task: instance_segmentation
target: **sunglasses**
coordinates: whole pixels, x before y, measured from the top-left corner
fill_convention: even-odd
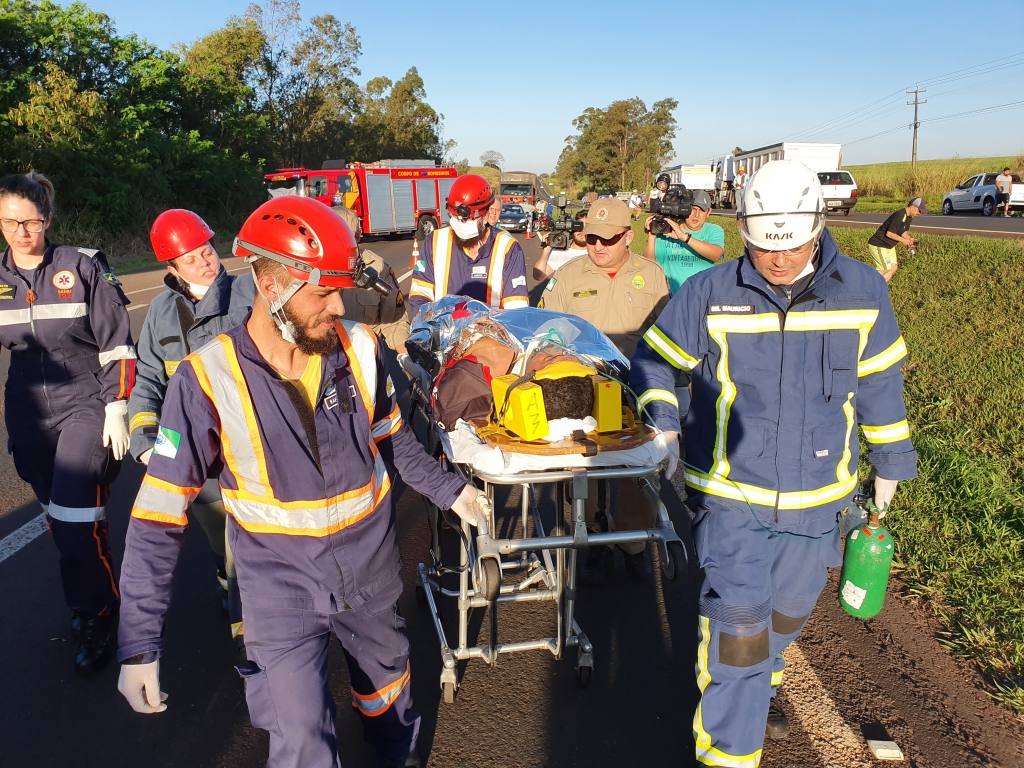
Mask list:
[[[612,246],[618,243],[626,233],[629,230],[625,230],[610,238],[603,238],[595,234],[587,234],[585,238],[587,245],[596,246],[599,242],[606,247]]]

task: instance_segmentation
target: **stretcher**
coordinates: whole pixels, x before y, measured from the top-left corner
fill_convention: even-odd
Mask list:
[[[461,420],[447,430],[432,411],[434,376],[410,357],[403,355],[400,361],[409,379],[413,412],[411,419],[427,449],[445,465],[483,489],[489,501],[487,515],[476,529],[452,514],[430,507],[431,535],[430,562],[417,564],[417,594],[430,611],[439,641],[442,665],[440,683],[443,702],[453,703],[459,684],[460,663],[477,659],[493,667],[501,655],[529,651],[547,651],[557,659],[571,657],[580,686],[588,685],[594,668],[594,646],[575,618],[578,555],[584,548],[641,542],[658,546],[664,577],[675,581],[690,567],[692,545],[677,534],[665,503],[683,509],[669,483],[659,483],[659,463],[665,458],[650,427],[634,425],[639,438],[629,441],[629,448],[616,449],[611,440],[593,450],[555,454],[517,451],[514,444],[502,444],[482,438],[472,426]],[[633,530],[588,531],[586,519],[587,499],[595,484],[634,478],[657,512],[653,528]],[[499,607],[524,602],[553,603],[553,636],[498,642]],[[495,492],[502,487],[519,487],[519,511],[511,514],[499,508]],[[554,486],[555,511],[552,524],[546,524],[539,500],[544,485]],[[441,620],[442,601],[455,603],[457,628],[450,638]],[[489,620],[476,641],[470,641],[471,622],[486,610]],[[456,536],[441,536],[445,525],[455,530]],[[443,576],[457,575],[457,588]]]

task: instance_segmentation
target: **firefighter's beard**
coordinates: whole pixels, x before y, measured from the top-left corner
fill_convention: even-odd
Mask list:
[[[339,339],[333,323],[336,317],[330,313],[326,313],[308,318],[301,318],[286,305],[280,311],[291,329],[292,341],[305,355],[325,355],[334,351],[339,346]],[[330,322],[330,326],[325,329],[320,327],[326,322]]]

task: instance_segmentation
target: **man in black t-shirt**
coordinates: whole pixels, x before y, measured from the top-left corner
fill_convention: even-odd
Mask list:
[[[916,247],[916,240],[906,234],[910,228],[912,219],[926,212],[926,206],[922,198],[916,197],[903,209],[897,210],[888,217],[868,241],[868,249],[875,267],[888,283],[897,270],[896,244],[901,243],[910,248]]]

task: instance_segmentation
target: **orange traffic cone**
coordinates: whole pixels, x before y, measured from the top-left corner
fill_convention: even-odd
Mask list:
[[[532,227],[528,227],[526,230],[525,234],[525,238],[526,240],[530,240],[534,239],[534,235]]]
[[[418,260],[420,255],[419,251],[417,238],[414,235],[413,242],[413,246],[411,256],[410,266],[410,270],[416,270],[416,263]]]

